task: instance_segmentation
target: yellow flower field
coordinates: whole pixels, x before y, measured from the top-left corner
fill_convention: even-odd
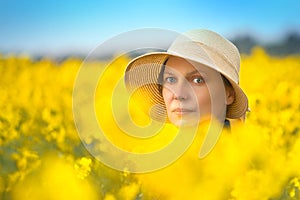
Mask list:
[[[293,200],[300,199],[300,72],[300,56],[273,57],[267,54],[260,48],[255,48],[250,55],[243,55],[241,65],[241,86],[248,96],[251,110],[248,114],[244,125],[233,124],[232,133],[224,132],[215,147],[209,155],[203,159],[198,159],[193,153],[192,149],[170,166],[157,171],[143,174],[133,174],[127,171],[122,172],[109,168],[94,158],[84,147],[75,128],[72,110],[72,96],[75,79],[83,60],[71,57],[60,62],[45,58],[38,60],[34,60],[25,56],[0,56],[0,177],[0,199],[7,200],[31,199],[66,200],[86,199],[121,200],[176,199],[235,200],[281,200],[286,199]],[[113,63],[108,74],[112,74],[112,81],[123,75],[128,58],[122,57]],[[149,148],[159,148],[159,143],[152,144],[148,142]],[[108,108],[96,112],[100,117],[102,112],[110,112]],[[103,91],[97,91],[96,95],[107,94]],[[119,145],[126,146],[122,137]],[[92,65],[105,65],[100,61]],[[107,85],[108,92],[112,85]],[[112,131],[112,137],[117,133]]]

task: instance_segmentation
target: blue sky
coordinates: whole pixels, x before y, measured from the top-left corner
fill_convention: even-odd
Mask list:
[[[102,1],[78,0],[80,1],[70,0],[53,1],[47,0],[0,0],[0,52],[12,52],[33,54],[40,53],[58,54],[64,52],[84,52],[92,50],[98,44],[118,34],[131,30],[142,28],[157,28],[168,29],[181,32],[196,28],[208,28],[220,33],[229,38],[247,33],[251,34],[259,39],[266,41],[279,39],[286,32],[292,30],[298,30],[300,33],[300,0],[278,0],[268,1],[250,0],[246,1],[230,0],[223,1],[211,0],[204,1],[200,0],[144,0],[120,1],[114,0]]]

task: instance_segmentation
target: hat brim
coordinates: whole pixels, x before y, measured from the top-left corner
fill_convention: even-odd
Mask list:
[[[246,95],[239,85],[229,78],[219,70],[217,70],[221,68],[206,62],[202,62],[198,60],[189,59],[173,53],[167,52],[152,52],[140,56],[136,58],[129,62],[126,68],[125,79],[125,83],[126,87],[130,92],[134,92],[133,98],[137,99],[138,103],[144,101],[142,106],[145,111],[154,119],[159,121],[163,121],[166,119],[166,115],[164,102],[159,87],[158,77],[160,73],[162,67],[167,58],[171,57],[171,56],[183,58],[191,61],[199,63],[217,71],[225,76],[231,84],[235,92],[235,98],[232,104],[228,105],[226,113],[226,118],[235,119],[243,118],[248,108],[248,99]]]

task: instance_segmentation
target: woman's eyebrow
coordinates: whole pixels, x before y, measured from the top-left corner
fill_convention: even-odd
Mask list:
[[[194,71],[187,73],[186,76],[191,76],[196,74],[201,75],[201,74],[198,70],[194,70]]]
[[[164,74],[170,75],[174,75],[175,74],[169,71],[165,71]]]
[[[202,72],[201,74],[198,70],[193,70],[195,71],[190,72],[185,75],[185,76],[189,77],[187,76],[198,75],[202,76]],[[164,75],[170,75],[175,76],[173,75],[177,74],[171,71],[166,71],[165,70]]]

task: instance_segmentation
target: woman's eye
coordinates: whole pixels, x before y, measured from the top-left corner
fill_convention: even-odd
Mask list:
[[[198,83],[203,83],[204,81],[204,79],[200,77],[196,77],[198,78],[193,78],[193,83],[200,84]]]
[[[176,82],[176,78],[174,77],[167,77],[166,79],[165,77],[165,82],[170,83],[175,83]]]

